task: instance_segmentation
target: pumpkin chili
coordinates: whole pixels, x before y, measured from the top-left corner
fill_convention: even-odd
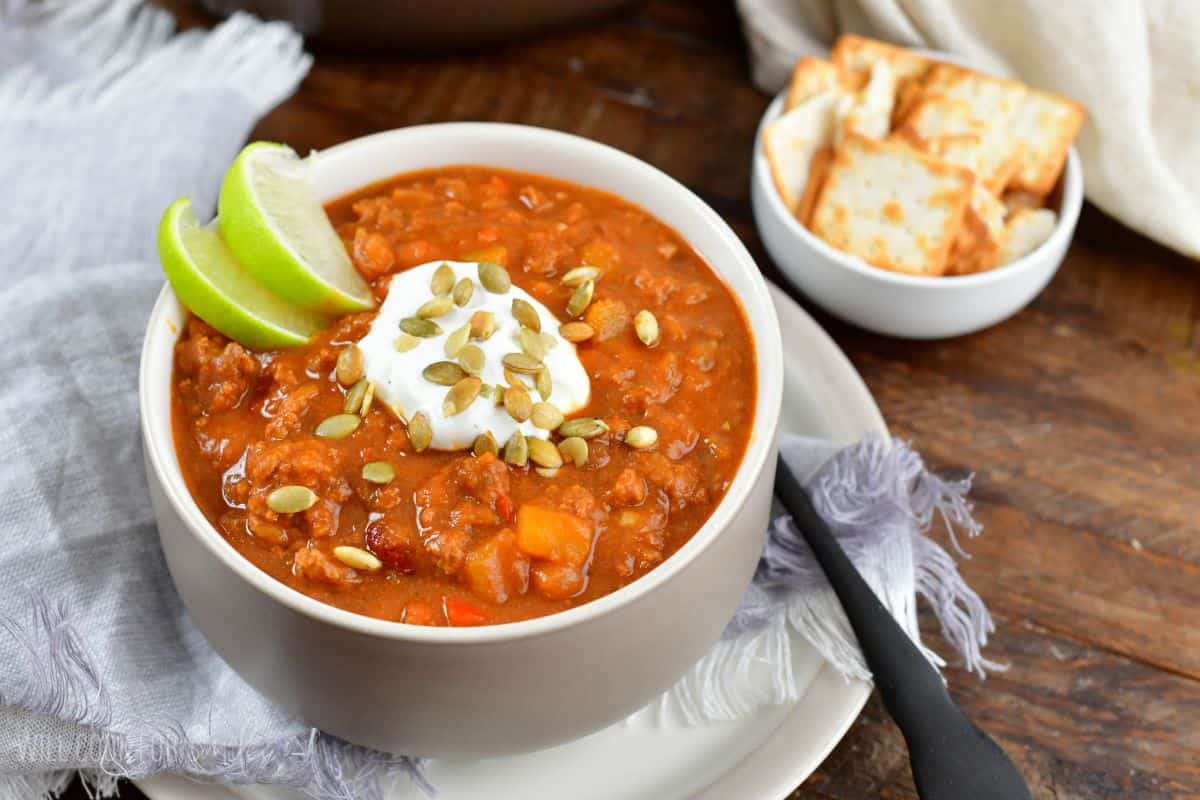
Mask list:
[[[385,300],[393,276],[437,260],[487,263],[491,282],[508,280],[555,313],[554,332],[573,344],[591,385],[587,406],[562,416],[536,372],[505,372],[510,385],[491,387],[452,366],[437,367],[432,380],[456,383],[457,402],[490,402],[547,430],[544,435],[496,441],[489,433],[459,452],[432,449],[430,418],[401,419],[376,397],[355,344],[370,331],[376,312],[343,315],[303,347],[257,352],[235,343],[193,317],[176,345],[172,400],[175,445],[185,479],[203,514],[240,553],[272,577],[322,602],[372,617],[425,625],[474,625],[507,622],[554,613],[608,594],[653,569],[688,540],[716,508],[740,465],[753,422],[756,366],[751,333],[737,298],[679,235],[641,209],[615,196],[550,178],[468,165],[400,175],[327,204],[325,210],[378,301]],[[428,298],[443,297],[429,315],[490,290],[476,280],[457,279],[434,271]],[[449,349],[482,342],[475,318]],[[543,344],[521,330],[521,340],[539,356]],[[397,329],[397,351],[412,346]],[[514,317],[530,313],[514,302]],[[412,381],[431,380],[417,369]]]

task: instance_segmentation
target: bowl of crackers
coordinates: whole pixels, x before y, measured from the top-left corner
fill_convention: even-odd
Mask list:
[[[752,201],[756,224],[770,257],[801,291],[834,315],[873,332],[913,339],[947,338],[987,328],[1019,312],[1049,283],[1065,256],[1084,200],[1082,169],[1072,143],[1086,115],[1078,103],[1010,80],[970,69],[948,56],[847,35],[837,41],[828,60],[806,57],[797,62],[790,85],[766,110],[757,134],[752,175]]]

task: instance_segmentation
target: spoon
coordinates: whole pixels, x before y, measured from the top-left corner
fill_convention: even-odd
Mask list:
[[[781,501],[805,537],[839,599],[854,630],[887,711],[899,727],[907,743],[913,776],[920,798],[930,800],[1028,800],[1031,796],[1025,781],[1003,750],[984,732],[971,722],[950,698],[944,682],[863,579],[812,504],[808,495],[784,460],[779,457],[774,489]]]

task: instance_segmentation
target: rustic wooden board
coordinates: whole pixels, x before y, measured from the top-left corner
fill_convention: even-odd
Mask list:
[[[1200,798],[1200,357],[1200,266],[1151,244],[1089,207],[1061,273],[1032,307],[990,332],[938,343],[900,342],[856,331],[813,310],[861,370],[896,435],[911,439],[936,469],[975,471],[978,515],[987,528],[961,568],[992,609],[1001,627],[987,653],[1012,668],[983,682],[957,669],[947,671],[953,694],[982,726],[993,732],[1029,777],[1036,798]],[[518,122],[568,130],[617,146],[662,168],[701,194],[742,236],[768,275],[777,277],[754,233],[748,201],[749,155],[758,118],[770,100],[750,87],[743,44],[730,3],[660,0],[580,30],[480,52],[418,57],[317,49],[317,64],[298,94],[262,121],[253,136],[287,141],[298,149],[321,147],[381,129],[436,121],[482,119]],[[874,698],[848,736],[816,774],[791,796],[795,799],[915,798],[901,737]],[[170,0],[187,24],[206,23],[189,6]]]

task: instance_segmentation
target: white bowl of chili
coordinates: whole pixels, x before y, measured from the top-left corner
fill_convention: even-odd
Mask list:
[[[777,319],[766,285],[746,249],[718,215],[682,185],[636,158],[589,140],[541,129],[489,123],[457,123],[388,131],[339,145],[314,156],[318,195],[328,201],[397,174],[466,163],[534,173],[613,193],[670,227],[713,271],[742,308],[753,350],[753,409],[745,450],[724,494],[698,529],[657,567],[609,594],[546,616],[478,627],[429,627],[353,613],[291,587],[247,559],[202,511],[184,474],[173,431],[172,397],[176,347],[187,325],[187,313],[167,286],[153,309],[142,351],[140,395],[147,474],[164,552],[174,580],[194,621],[217,651],[249,683],[298,718],[349,741],[391,752],[425,756],[475,758],[540,749],[595,731],[630,714],[662,692],[711,647],[736,608],[758,562],[769,514],[782,386],[781,345]]]

